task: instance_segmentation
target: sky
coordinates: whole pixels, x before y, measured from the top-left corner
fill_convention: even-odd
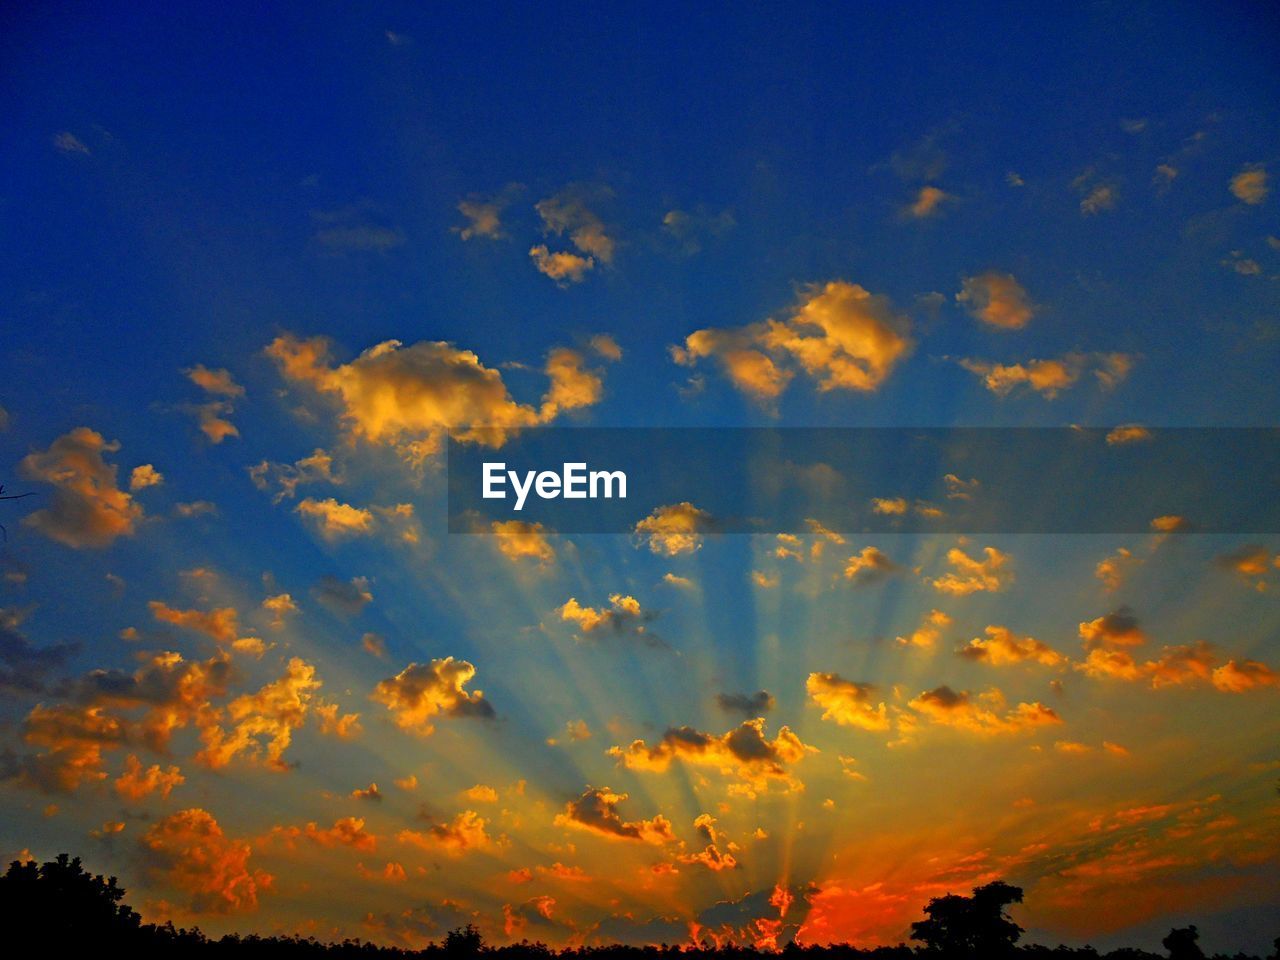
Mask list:
[[[1195,516],[1157,512],[1143,532],[1033,535],[831,530],[716,536],[696,502],[641,503],[628,532],[571,535],[516,519],[449,533],[444,459],[449,435],[493,446],[540,427],[1090,427],[1159,476],[1162,427],[1271,427],[1280,415],[1280,77],[1275,6],[1258,3],[583,5],[278,4],[269,9],[149,3],[7,6],[0,15],[0,238],[0,482],[23,499],[0,502],[0,850],[6,859],[70,852],[121,880],[146,921],[421,945],[471,921],[493,942],[902,942],[928,898],[1002,878],[1026,891],[1014,914],[1035,942],[1156,947],[1169,926],[1197,922],[1207,949],[1265,951],[1279,930],[1280,537],[1195,532]],[[935,481],[929,499],[886,488],[865,507],[879,517],[929,518],[975,503],[998,481],[977,462]],[[1064,461],[1034,471],[1046,499],[1106,497],[1106,483]],[[837,499],[846,479],[819,463],[785,465]]]

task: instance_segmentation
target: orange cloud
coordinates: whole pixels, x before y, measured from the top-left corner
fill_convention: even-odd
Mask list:
[[[273,877],[264,871],[249,866],[252,849],[249,843],[228,838],[212,815],[200,808],[192,808],[172,814],[152,826],[139,841],[147,854],[151,873],[170,886],[189,895],[189,909],[196,913],[226,913],[257,910],[259,895],[271,889]]]
[[[78,549],[107,547],[121,536],[133,535],[144,514],[142,507],[117,485],[117,467],[104,461],[103,454],[120,450],[119,442],[106,442],[102,435],[86,427],[79,427],[55,440],[47,450],[28,454],[18,465],[19,474],[27,479],[47,483],[55,487],[50,505],[27,515],[22,522],[60,543]]]
[[[873,705],[873,696],[876,690],[872,684],[849,681],[835,673],[809,673],[806,684],[806,689],[811,699],[824,709],[822,719],[834,721],[838,724],[873,731],[887,730],[890,724],[884,701]]]
[[[951,548],[946,555],[947,562],[955,569],[951,572],[929,581],[937,591],[957,596],[964,596],[983,591],[998,592],[1006,588],[1014,579],[1013,571],[1009,567],[1010,556],[995,548],[987,545],[983,550],[984,559],[980,561],[971,557],[958,547]]]
[[[381,680],[370,697],[388,708],[395,723],[403,730],[423,736],[434,733],[433,717],[441,716],[472,716],[486,718],[494,716],[493,708],[481,690],[469,691],[464,688],[475,677],[476,669],[471,663],[448,657],[423,664],[411,663],[394,677]]]
[[[239,631],[237,611],[231,607],[219,608],[207,611],[174,609],[161,601],[152,600],[148,605],[154,618],[158,621],[204,634],[221,644],[232,644],[237,639]]]
[[[486,847],[492,841],[486,831],[487,821],[471,810],[466,810],[455,816],[452,820],[431,826],[425,831],[403,830],[396,836],[399,841],[428,851],[443,850],[452,855],[459,855],[468,850]]]
[[[668,729],[653,747],[638,739],[626,747],[611,747],[608,753],[629,769],[657,772],[665,771],[674,759],[692,765],[708,766],[741,782],[729,788],[731,792],[746,795],[767,791],[771,784],[778,784],[784,791],[803,789],[803,785],[788,769],[816,748],[806,745],[786,726],[781,727],[773,741],[766,738],[764,718],[754,718],[721,735],[708,734],[687,726]]]
[[[541,523],[516,520],[493,521],[490,530],[497,537],[496,543],[500,552],[514,562],[531,560],[541,565],[548,565],[555,561],[556,553],[546,536],[546,529]]]
[[[958,692],[945,685],[922,693],[908,703],[909,707],[936,725],[946,726],[981,735],[1000,735],[1027,732],[1043,726],[1061,724],[1062,720],[1052,709],[1038,702],[1022,703],[1002,714],[998,713],[1006,705],[1003,695],[994,688],[975,698],[967,691]]]
[[[144,770],[137,755],[130,754],[126,759],[125,769],[121,775],[114,783],[115,789],[121,796],[134,801],[138,801],[157,792],[163,799],[167,799],[174,788],[184,783],[185,779],[177,766],[170,765],[166,770],[155,764]]]
[[[670,821],[660,815],[648,820],[624,821],[616,808],[629,797],[605,787],[599,789],[587,788],[581,796],[569,802],[561,814],[557,815],[554,821],[556,825],[584,830],[612,839],[629,840],[661,845],[672,842],[676,839]]]
[[[688,502],[684,502],[658,507],[647,517],[638,522],[633,529],[636,534],[647,539],[650,551],[658,555],[671,556],[692,552],[700,548],[702,541],[701,534],[709,528],[712,520],[711,515]]]
[[[287,381],[309,386],[338,405],[340,420],[351,439],[392,446],[410,463],[420,463],[438,453],[449,431],[460,440],[500,446],[511,431],[544,423],[569,410],[596,403],[600,395],[599,376],[584,369],[580,354],[561,348],[549,354],[546,371],[551,383],[540,409],[513,401],[499,371],[484,366],[477,355],[444,342],[424,341],[407,346],[396,340],[381,342],[345,365],[332,363],[329,342],[323,338],[301,340],[286,333],[265,348]]]
[[[990,625],[985,628],[986,637],[972,639],[968,644],[957,651],[960,656],[994,666],[1033,662],[1048,666],[1057,666],[1066,662],[1066,658],[1040,641],[1030,636],[1018,636],[1004,626]]]
[[[224,727],[221,714],[201,730],[204,747],[196,756],[197,760],[214,769],[224,767],[240,754],[276,770],[288,769],[282,755],[291,743],[293,732],[304,724],[313,694],[321,685],[313,666],[296,657],[288,662],[284,675],[252,694],[245,694],[231,701],[224,710],[232,725]]]
[[[956,296],[956,300],[965,305],[971,315],[986,324],[1000,329],[1013,330],[1024,328],[1034,315],[1034,307],[1025,290],[1012,275],[989,271],[963,280],[961,290]]]
[[[812,378],[821,392],[844,388],[868,393],[879,388],[911,350],[910,319],[895,312],[887,297],[872,294],[858,285],[841,280],[808,289],[788,317],[730,329],[700,329],[687,336],[682,346],[672,347],[672,358],[681,365],[693,366],[701,359],[714,358],[737,388],[763,402],[779,397],[798,371]]]

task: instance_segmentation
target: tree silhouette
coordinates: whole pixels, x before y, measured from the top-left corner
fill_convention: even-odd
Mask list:
[[[478,955],[484,947],[482,933],[474,924],[469,923],[464,927],[456,928],[448,932],[444,940],[443,946],[445,953],[451,957],[472,957]]]
[[[1023,890],[1002,881],[996,881],[974,889],[971,897],[951,895],[931,899],[925,909],[926,919],[912,923],[912,939],[922,941],[929,950],[958,958],[990,958],[1010,955],[1023,930],[1003,910],[1008,904],[1023,902]]]
[[[1204,960],[1204,954],[1198,944],[1199,935],[1197,928],[1194,924],[1184,928],[1175,928],[1162,940],[1162,944],[1169,953],[1170,960]]]
[[[140,924],[140,916],[122,901],[125,893],[114,877],[93,876],[83,869],[79,858],[70,859],[66,853],[38,867],[34,861],[13,861],[0,881],[0,928],[19,936],[30,935],[46,938],[56,933],[60,942],[82,944],[121,943],[136,939]]]

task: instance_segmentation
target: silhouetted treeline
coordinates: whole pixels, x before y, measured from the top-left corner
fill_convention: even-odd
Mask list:
[[[612,945],[555,950],[540,943],[523,942],[504,946],[486,946],[479,931],[471,925],[449,932],[441,941],[418,950],[382,946],[356,939],[325,943],[314,938],[228,934],[214,939],[197,930],[142,923],[139,915],[124,902],[125,892],[114,879],[85,872],[79,859],[64,855],[43,864],[14,861],[0,880],[0,933],[7,948],[58,956],[75,949],[108,949],[134,957],[271,958],[423,958],[427,960],[586,960],[687,960],[701,956],[723,960],[757,960],[766,952],[750,946],[694,946],[688,943],[640,947]],[[1172,929],[1162,942],[1167,955],[1123,947],[1103,954],[1091,947],[1017,945],[1023,931],[1004,910],[1009,904],[1022,902],[1022,889],[998,881],[974,889],[971,896],[949,895],[933,899],[924,907],[924,918],[912,924],[911,937],[920,944],[859,949],[845,945],[801,946],[791,943],[778,951],[789,960],[1056,960],[1264,960],[1244,953],[1206,957],[1199,946],[1196,926]],[[1270,960],[1280,960],[1280,940],[1277,936]]]

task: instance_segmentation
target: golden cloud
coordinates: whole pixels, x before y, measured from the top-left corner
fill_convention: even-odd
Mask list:
[[[496,543],[500,552],[514,562],[530,560],[544,566],[555,562],[555,550],[547,539],[545,526],[539,522],[530,522],[518,520],[493,521],[490,530],[497,538]]]
[[[554,821],[555,825],[585,830],[610,839],[635,841],[659,845],[674,842],[676,838],[670,821],[661,815],[648,819],[625,821],[616,808],[629,797],[624,793],[617,793],[606,787],[597,789],[588,787],[581,796],[569,802]]]
[[[132,535],[143,516],[143,508],[117,485],[117,467],[104,461],[103,453],[119,451],[119,442],[106,442],[101,434],[86,427],[78,427],[55,440],[47,450],[30,453],[18,465],[19,474],[27,479],[51,484],[54,488],[51,504],[26,516],[22,522],[58,542],[77,549],[107,547],[121,536]]]
[[[125,768],[120,777],[113,784],[119,796],[135,801],[139,801],[154,793],[158,793],[162,799],[168,799],[172,790],[186,781],[177,766],[171,765],[166,769],[162,769],[157,763],[144,770],[141,762],[136,755],[130,754],[126,759]]]
[[[747,795],[767,791],[774,782],[784,790],[802,790],[803,786],[788,769],[815,748],[806,745],[786,726],[781,727],[773,741],[766,738],[764,718],[754,718],[721,735],[708,734],[687,726],[668,729],[653,747],[638,739],[625,748],[616,746],[609,749],[608,753],[629,769],[657,772],[665,771],[675,759],[688,764],[712,767],[723,775],[735,777],[741,782],[733,792]]]
[[[490,845],[491,839],[486,831],[487,821],[474,811],[465,810],[449,821],[432,825],[425,831],[403,830],[396,836],[399,841],[429,851],[443,850],[452,855],[459,855],[468,850],[482,848]]]
[[[1269,192],[1268,177],[1266,170],[1261,164],[1247,166],[1234,175],[1230,182],[1230,191],[1236,198],[1249,205],[1259,205],[1263,203]]]
[[[960,656],[995,666],[1032,662],[1047,666],[1057,666],[1066,663],[1066,657],[1031,636],[1018,636],[1002,625],[990,625],[985,628],[986,637],[972,639],[968,644],[957,651]]]
[[[189,895],[189,908],[195,913],[225,913],[256,910],[260,893],[270,890],[274,879],[271,875],[248,865],[252,850],[249,843],[228,838],[212,815],[200,808],[191,808],[173,814],[156,823],[145,833],[139,842],[148,855],[151,872],[169,886]]]
[[[380,681],[371,695],[372,699],[386,706],[395,722],[402,730],[424,736],[434,733],[433,717],[441,716],[468,716],[492,718],[495,712],[481,690],[469,691],[464,688],[475,677],[476,669],[471,663],[448,657],[421,664],[411,663],[394,677]]]
[[[1023,702],[1001,714],[1005,706],[1005,699],[998,689],[992,689],[976,697],[965,691],[956,691],[945,685],[922,693],[908,703],[909,707],[936,725],[947,726],[984,736],[1028,732],[1043,726],[1061,724],[1062,720],[1052,709],[1037,701],[1029,703]]]
[[[601,389],[598,375],[584,369],[584,360],[575,351],[560,348],[549,354],[546,371],[551,383],[540,409],[513,401],[499,371],[485,366],[476,354],[443,342],[424,341],[407,346],[393,339],[371,347],[349,363],[333,364],[328,340],[321,337],[302,340],[285,333],[265,348],[287,381],[307,385],[338,404],[340,419],[351,439],[392,446],[405,459],[416,464],[438,453],[449,431],[463,441],[499,446],[511,431],[548,422],[564,412],[597,402]]]
[[[151,464],[144,464],[134,468],[130,473],[129,490],[133,492],[163,484],[164,476]]]
[[[255,693],[243,695],[231,701],[224,710],[231,726],[224,727],[221,714],[202,728],[200,735],[205,747],[195,756],[197,760],[214,769],[224,767],[241,754],[270,768],[281,770],[288,769],[282,756],[292,741],[293,732],[304,724],[313,694],[322,685],[315,675],[315,667],[294,656],[288,663],[284,674]]]
[[[859,285],[841,280],[810,288],[786,320],[772,319],[739,328],[698,330],[686,337],[683,345],[672,348],[672,358],[681,365],[693,366],[701,359],[714,358],[737,388],[763,402],[776,399],[800,370],[813,379],[821,392],[845,388],[869,393],[879,388],[912,347],[909,318],[895,313],[887,297],[870,293]]]
[[[884,701],[873,703],[876,688],[873,684],[850,681],[834,673],[816,673],[809,673],[806,683],[806,689],[811,699],[825,710],[821,718],[843,725],[871,731],[881,731],[889,729],[890,723]]]
[[[700,548],[702,541],[701,534],[710,528],[713,519],[710,514],[687,501],[675,504],[660,506],[647,517],[638,522],[634,528],[636,534],[646,538],[652,553],[669,556],[692,552]]]
[[[915,647],[928,650],[933,648],[941,635],[942,629],[950,625],[952,621],[951,617],[939,610],[935,609],[924,616],[919,627],[909,635],[896,637],[897,642],[901,645]]]
[[[1053,399],[1062,391],[1075,385],[1086,371],[1090,369],[1104,389],[1111,389],[1123,381],[1131,370],[1134,359],[1131,355],[1116,353],[1096,353],[1090,354],[1073,352],[1059,358],[1036,359],[1010,364],[997,363],[975,358],[960,358],[957,362],[965,369],[981,378],[985,387],[997,396],[1005,397],[1022,385],[1049,399]]]
[[[187,610],[176,609],[161,601],[154,600],[149,602],[148,606],[154,618],[158,621],[204,634],[219,643],[230,644],[237,639],[239,631],[237,611],[233,607],[218,608],[207,611],[193,609]]]
[[[1024,328],[1033,317],[1035,309],[1025,290],[1011,274],[990,271],[975,276],[964,278],[961,291],[956,295],[956,300],[965,305],[971,316],[988,325],[999,329],[1014,330]]]
[[[563,286],[569,283],[578,283],[585,279],[586,273],[594,268],[595,262],[593,258],[581,256],[568,251],[552,251],[544,244],[537,244],[530,248],[529,255],[538,271]]]
[[[956,596],[964,596],[983,591],[996,592],[1004,590],[1014,579],[1013,571],[1009,567],[1010,555],[988,545],[983,550],[984,560],[974,559],[958,547],[951,548],[946,555],[947,562],[955,569],[951,572],[929,581],[937,591]]]
[[[858,553],[849,558],[844,568],[843,575],[846,579],[857,585],[863,585],[877,582],[902,569],[875,546],[866,546]]]
[[[302,838],[324,848],[347,846],[366,852],[371,852],[376,849],[377,837],[365,829],[364,819],[348,816],[335,821],[332,827],[322,829],[314,822],[309,822],[302,826],[277,826],[272,828],[270,837],[281,839],[292,845]]]

